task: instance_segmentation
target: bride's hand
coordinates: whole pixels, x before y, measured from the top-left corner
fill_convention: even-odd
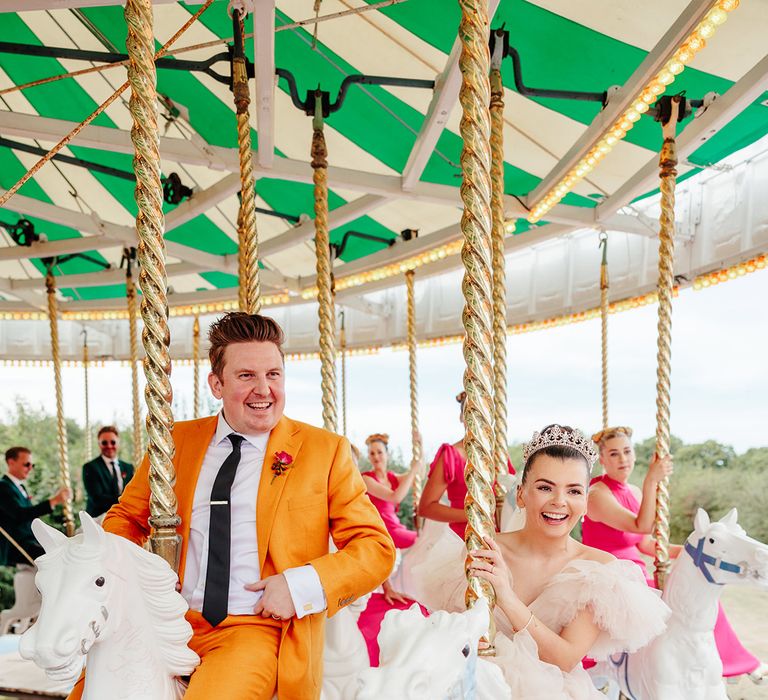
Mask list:
[[[503,557],[500,547],[492,538],[487,537],[484,539],[489,549],[474,550],[469,553],[473,558],[469,567],[470,573],[486,580],[492,584],[498,598],[503,599],[511,599],[515,597],[513,586],[513,577]]]

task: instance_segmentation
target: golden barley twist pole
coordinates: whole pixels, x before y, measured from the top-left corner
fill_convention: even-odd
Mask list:
[[[418,384],[415,295],[414,283],[415,279],[415,273],[412,269],[405,272],[407,303],[407,340],[409,360],[409,387],[412,451],[411,462],[411,468],[416,470],[413,485],[414,525],[416,529],[420,529],[420,520],[417,515],[417,506],[420,499],[424,481],[422,448],[418,414]]]
[[[71,479],[68,455],[68,447],[66,427],[63,405],[63,395],[61,373],[61,362],[59,350],[58,317],[55,277],[49,268],[45,280],[46,285],[54,377],[57,425],[57,437],[59,460],[60,483],[62,488],[71,489]],[[75,528],[71,496],[63,502],[63,517],[67,535],[71,537],[75,534]]]
[[[342,421],[342,430],[344,435],[347,436],[347,395],[346,372],[346,343],[345,314],[343,310],[340,314],[340,328],[341,380],[341,399]]]
[[[602,395],[602,422],[603,430],[607,430],[609,422],[608,409],[608,319],[609,305],[608,300],[609,284],[607,258],[607,237],[606,233],[601,233],[600,242],[602,249],[602,260],[600,270],[600,294],[601,301],[600,305],[601,327],[601,351],[602,373],[601,377]]]
[[[131,267],[130,256],[127,261],[126,276],[126,296],[128,315],[130,346],[133,434],[133,446],[132,457],[134,465],[138,466],[141,462],[144,448],[141,426],[141,408],[139,394],[139,382],[138,378],[139,366],[136,289]],[[125,255],[132,256],[132,252],[128,251]]]
[[[138,256],[140,267],[139,283],[142,293],[141,311],[144,325],[142,339],[145,351],[144,370],[146,378],[145,397],[148,409],[146,421],[149,465],[151,545],[153,551],[163,557],[177,571],[181,541],[175,530],[180,522],[174,490],[175,476],[173,461],[174,447],[171,434],[173,419],[171,407],[172,391],[170,380],[171,365],[169,351],[170,342],[166,288],[164,226],[157,118],[156,74],[153,58],[152,6],[150,0],[127,0],[124,14],[128,27],[127,46],[129,58],[128,77],[131,87],[129,107],[133,120],[131,135],[135,151],[134,166],[136,181]]]
[[[92,456],[92,440],[90,420],[89,393],[89,354],[87,340],[87,331],[83,330],[83,360],[84,382],[85,406],[85,455],[86,461],[90,461]]]
[[[199,390],[200,380],[199,376],[200,366],[200,329],[199,316],[195,314],[193,325],[193,370],[194,374],[193,381],[193,415],[194,419],[199,418],[200,410],[200,401]]]
[[[657,424],[656,433],[656,453],[661,458],[670,455],[670,388],[672,300],[674,280],[674,248],[675,218],[674,214],[677,158],[676,152],[675,129],[677,122],[678,102],[673,98],[671,119],[664,127],[664,140],[660,156],[660,182],[661,199],[659,259],[659,270],[657,290],[658,298],[657,384],[656,413]],[[669,512],[669,489],[668,478],[664,478],[657,486],[656,515],[654,526],[655,550],[654,575],[657,588],[664,589],[669,568],[669,537],[670,533]]]
[[[258,262],[258,246],[255,204],[255,183],[253,169],[251,131],[249,109],[250,100],[248,80],[243,42],[244,28],[244,14],[236,8],[233,12],[234,35],[235,39],[232,72],[234,98],[236,109],[241,187],[241,197],[238,221],[238,243],[239,309],[252,314],[258,313],[260,306],[260,288]]]
[[[462,285],[465,302],[463,317],[465,336],[463,348],[466,365],[464,386],[467,396],[464,412],[466,432],[464,443],[467,454],[465,473],[467,488],[465,507],[467,515],[466,543],[469,550],[485,548],[484,537],[493,537],[495,501],[493,490],[494,478],[492,396],[492,329],[490,124],[489,106],[490,102],[488,31],[488,0],[459,0],[462,12],[459,34],[462,44],[459,64],[463,79],[459,97],[462,108],[460,131],[463,142],[461,161],[463,176],[461,191],[464,208],[461,221],[464,243],[461,254],[465,269]],[[480,596],[486,599],[492,609],[495,602],[495,592],[487,581],[468,574],[467,605],[471,606]],[[488,639],[493,640],[493,628]],[[495,653],[490,646],[487,653]]]
[[[311,151],[314,187],[315,241],[319,315],[319,343],[321,367],[322,412],[324,428],[333,432],[337,429],[336,385],[335,366],[335,321],[332,291],[332,280],[328,220],[327,150],[323,130],[322,116],[318,105],[313,125],[313,133]]]
[[[494,483],[495,509],[495,525],[498,530],[501,525],[501,514],[505,500],[506,493],[497,475],[507,473],[508,450],[507,439],[507,373],[506,342],[507,338],[506,307],[506,278],[504,248],[505,226],[504,201],[504,159],[503,132],[504,90],[500,71],[494,54],[493,66],[490,72],[491,166],[492,194],[491,203],[492,225],[493,319],[493,418],[494,434],[493,451],[496,479]],[[500,50],[502,43],[496,42]]]

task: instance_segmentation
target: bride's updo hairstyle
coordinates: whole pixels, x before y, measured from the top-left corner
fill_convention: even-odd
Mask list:
[[[633,434],[632,428],[624,426],[616,426],[607,428],[596,433],[592,436],[592,440],[600,447],[603,447],[608,440],[620,437],[626,437],[630,442]]]
[[[525,483],[530,469],[538,456],[542,454],[560,460],[576,459],[584,461],[587,471],[587,479],[588,481],[592,467],[598,456],[593,444],[582,432],[569,426],[563,426],[556,424],[550,424],[539,432],[535,432],[530,442],[526,444],[523,452],[524,468],[521,483]]]

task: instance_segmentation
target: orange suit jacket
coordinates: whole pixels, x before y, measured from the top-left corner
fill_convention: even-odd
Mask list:
[[[328,617],[374,588],[390,575],[394,562],[395,549],[379,515],[367,496],[365,485],[351,457],[349,444],[346,439],[330,432],[283,416],[271,433],[267,445],[257,498],[257,538],[261,578],[279,573],[288,568],[311,564],[318,573],[326,596]],[[310,686],[319,695],[322,678],[322,657],[325,615],[313,614],[300,619],[294,618],[284,623],[278,658],[278,694],[280,698],[307,697]],[[174,487],[181,522],[178,531],[182,538],[180,573],[183,578],[194,492],[204,456],[215,433],[218,417],[212,417],[177,423],[173,431],[176,482]],[[139,469],[127,486],[118,503],[110,509],[103,523],[104,529],[141,544],[149,535],[149,504],[148,459],[146,455]],[[291,467],[283,474],[274,478],[271,468],[275,454],[282,450],[293,457]],[[329,553],[329,536],[333,538],[339,552]]]

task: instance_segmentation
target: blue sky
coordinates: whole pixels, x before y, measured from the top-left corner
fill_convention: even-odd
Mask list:
[[[768,294],[768,272],[762,271],[701,291],[684,290],[674,302],[672,362],[672,432],[688,442],[716,439],[735,446],[738,451],[768,444],[768,365],[766,361],[768,326],[765,305]],[[599,320],[508,338],[509,441],[526,440],[532,431],[552,422],[564,422],[591,432],[599,426],[601,418]],[[639,440],[655,432],[656,305],[610,316],[609,337],[610,421],[633,426]],[[406,353],[386,351],[376,355],[348,359],[348,434],[359,446],[371,432],[389,432],[394,446],[410,452],[410,429]],[[457,440],[462,434],[454,395],[461,389],[463,362],[460,345],[418,351],[421,426],[427,455],[433,454],[440,442]],[[131,421],[129,368],[91,369],[91,423],[118,421],[124,425]],[[51,369],[0,367],[3,387],[0,409],[4,414],[17,396],[52,413],[56,410]],[[321,425],[319,361],[295,361],[287,365],[288,416]],[[65,413],[82,423],[85,418],[81,368],[64,368]],[[177,418],[189,417],[192,392],[192,368],[178,365],[172,375]]]

